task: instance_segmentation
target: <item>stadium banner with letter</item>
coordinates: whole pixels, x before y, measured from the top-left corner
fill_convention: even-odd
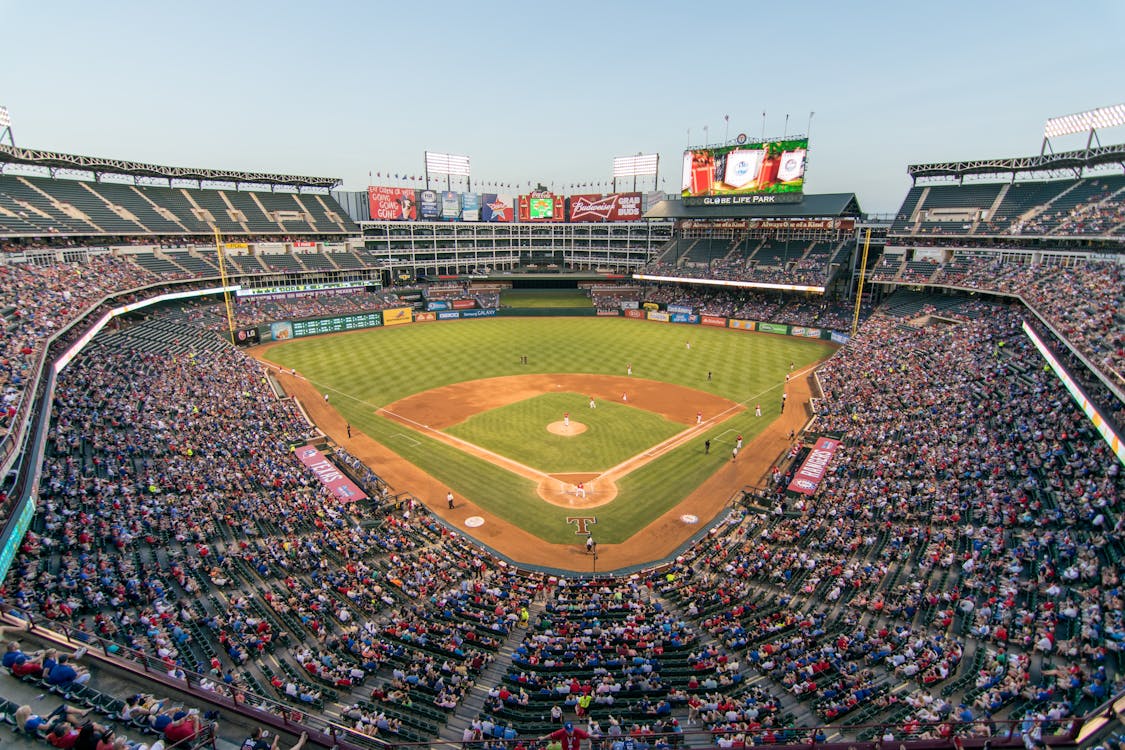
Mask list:
[[[755,331],[757,327],[755,322],[753,321],[737,319],[729,319],[728,324],[731,329],[735,329],[751,331]]]
[[[670,322],[675,323],[680,323],[697,324],[699,321],[699,316],[688,313],[670,313]]]
[[[597,316],[606,317],[619,317],[621,313],[617,310],[613,310],[599,309],[596,313]]]
[[[293,241],[291,244],[292,248],[297,249],[314,249],[317,247],[317,243],[314,241]]]
[[[681,196],[685,206],[702,205],[745,205],[801,202],[802,198],[806,154],[808,146],[808,138],[791,138],[688,150],[683,153]]]
[[[707,315],[702,315],[700,320],[701,324],[706,326],[725,327],[727,326],[727,319],[723,317]]]
[[[491,317],[496,316],[497,310],[493,308],[483,308],[481,309],[466,310],[459,313],[462,319],[470,318]]]
[[[514,200],[511,195],[486,193],[481,196],[481,221],[506,223],[514,221]]]
[[[461,217],[463,221],[470,222],[476,222],[481,220],[481,195],[474,193],[465,193],[461,195]]]
[[[635,319],[643,319],[645,316],[645,311],[638,309],[626,309],[623,311],[625,317]]]
[[[838,440],[822,437],[817,442],[796,473],[788,486],[789,491],[810,495],[814,494],[820,482],[827,471],[828,465],[840,445]]]
[[[441,193],[441,219],[444,221],[455,221],[460,219],[462,210],[460,193],[449,191],[445,191]]]
[[[646,318],[649,320],[661,322],[669,322],[670,318],[670,314],[662,311],[649,311]]]
[[[691,314],[694,312],[693,308],[680,305],[668,304],[665,309],[670,313]]]
[[[789,326],[785,324],[778,324],[762,322],[757,323],[757,330],[761,332],[784,335],[789,335]]]
[[[394,187],[370,186],[368,192],[370,216],[372,220],[390,220],[411,221],[418,220],[416,191],[412,189]]]
[[[477,307],[477,302],[473,299],[457,299],[452,301],[451,305],[452,309],[459,310],[473,309]]]
[[[821,329],[817,328],[804,327],[800,326],[792,326],[789,335],[797,337],[817,338],[821,338]]]
[[[660,305],[658,303],[650,302],[645,302],[642,304],[642,308],[647,311],[656,311],[660,309]]]
[[[632,300],[623,300],[619,302],[620,309],[625,310],[637,310],[639,307],[639,302]]]
[[[354,502],[369,497],[333,463],[311,444],[296,449],[296,456],[340,502]]]
[[[620,193],[607,195],[570,195],[570,222],[611,222],[640,220],[642,215],[641,193]]]
[[[839,332],[833,331],[830,334],[830,340],[835,343],[842,344],[847,344],[850,340],[850,336],[851,335]]]
[[[432,322],[437,320],[437,315],[433,312],[418,312],[414,314],[414,322]]]
[[[257,326],[253,327],[242,328],[235,331],[235,339],[234,343],[239,346],[252,346],[258,344],[260,340]]]
[[[412,322],[412,308],[408,307],[402,307],[398,308],[389,308],[382,311],[383,326],[391,326],[400,325]]]
[[[441,200],[437,191],[427,190],[423,190],[418,192],[419,206],[419,214],[422,220],[437,221],[441,215]]]
[[[448,310],[450,306],[448,301],[440,300],[431,300],[426,303],[426,307],[428,311],[437,311]]]
[[[245,250],[249,250],[249,244],[245,242],[224,242],[224,247],[229,250],[234,249]]]
[[[448,320],[459,319],[462,313],[459,311],[445,311],[441,312],[438,312],[437,315],[438,320]]]

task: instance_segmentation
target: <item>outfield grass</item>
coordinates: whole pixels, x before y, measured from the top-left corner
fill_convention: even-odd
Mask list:
[[[546,473],[587,473],[604,471],[682,431],[685,427],[651,412],[603,400],[596,409],[588,409],[589,396],[571,392],[545,394],[476,415],[444,431]],[[570,436],[549,433],[546,426],[561,419],[568,411],[574,423],[580,422],[587,428],[585,432]]]
[[[332,404],[358,429],[489,511],[553,543],[577,543],[573,530],[563,519],[572,513],[539,500],[534,483],[376,415],[375,409],[406,396],[450,383],[510,375],[563,372],[624,375],[626,364],[632,364],[634,377],[677,383],[748,404],[748,409],[619,481],[616,502],[596,509],[598,539],[608,543],[623,541],[656,516],[674,506],[729,459],[729,450],[737,431],[749,442],[778,414],[784,377],[791,362],[799,369],[828,354],[833,347],[818,341],[704,327],[663,324],[617,318],[505,318],[421,324],[298,340],[271,348],[266,357],[286,368],[295,367],[323,392],[332,393]],[[702,442],[707,437],[713,441],[712,455],[704,456]],[[753,417],[753,404],[762,404],[763,418]],[[520,365],[520,356],[527,356],[529,365]]]
[[[500,301],[502,306],[517,308],[588,308],[593,306],[592,301],[584,291],[563,289],[557,290],[516,290],[508,289],[501,292]]]

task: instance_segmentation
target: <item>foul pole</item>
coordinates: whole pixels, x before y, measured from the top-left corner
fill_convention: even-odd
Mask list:
[[[853,320],[851,331],[851,337],[854,338],[857,330],[862,300],[862,296],[871,234],[871,230],[869,227],[866,231],[862,256],[860,272],[857,289]]]
[[[225,255],[224,248],[217,225],[213,226],[217,258],[223,290],[225,308],[228,325],[228,331],[229,339],[232,344],[236,344],[235,333],[235,324],[232,304],[230,296],[228,280],[225,265]]]

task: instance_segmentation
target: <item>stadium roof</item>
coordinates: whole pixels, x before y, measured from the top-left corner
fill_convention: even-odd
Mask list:
[[[681,200],[665,200],[656,204],[644,215],[644,219],[733,219],[758,218],[839,217],[857,217],[862,214],[855,193],[832,193],[828,194],[805,194],[801,202],[776,204],[725,206],[685,206]]]
[[[1026,172],[1044,172],[1060,170],[1078,170],[1111,164],[1125,164],[1125,143],[1108,146],[1100,146],[1080,150],[1032,156],[959,161],[909,165],[907,169],[908,175],[913,179],[932,177],[963,177],[969,175],[1013,175]]]
[[[300,187],[333,188],[343,183],[341,178],[317,177],[225,170],[163,166],[123,160],[92,157],[16,147],[0,144],[0,168],[5,164],[16,164],[46,168],[51,170],[62,169],[92,172],[96,175],[107,174],[119,174],[137,177],[148,177],[223,182],[286,185]]]

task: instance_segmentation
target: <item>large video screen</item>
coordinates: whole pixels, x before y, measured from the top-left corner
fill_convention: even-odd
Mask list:
[[[552,219],[554,212],[554,199],[547,197],[532,197],[529,201],[529,218],[533,220]]]
[[[403,220],[412,221],[417,219],[417,198],[414,190],[394,187],[368,186],[370,216],[372,220]]]
[[[684,151],[681,195],[687,205],[715,205],[745,203],[775,203],[800,201],[802,197],[808,138],[774,140]]]
[[[563,221],[565,212],[565,201],[563,197],[546,191],[536,191],[530,194],[518,196],[518,221],[525,222]]]

